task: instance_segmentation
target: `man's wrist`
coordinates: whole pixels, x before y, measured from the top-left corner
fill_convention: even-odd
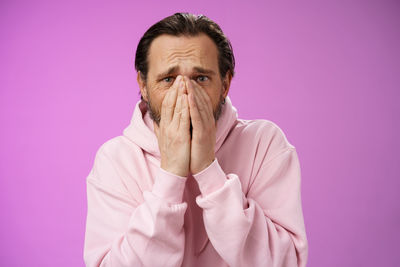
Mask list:
[[[206,168],[200,172],[196,174],[193,174],[193,176],[198,183],[200,191],[201,191],[202,195],[207,195],[219,189],[224,185],[226,180],[227,180],[226,175],[219,164],[217,158],[215,158],[213,162]]]
[[[152,190],[153,194],[165,200],[169,203],[181,203],[183,199],[183,194],[185,186],[186,181],[186,177],[179,176],[159,168]]]
[[[167,172],[176,176],[178,176],[182,178],[186,178],[188,174],[188,171],[185,172],[181,170],[179,170],[175,168],[171,168],[167,166],[164,165],[166,164],[161,163],[161,167],[160,167],[163,171]]]
[[[192,175],[196,175],[201,172],[208,168],[215,160],[215,156],[213,159],[208,161],[207,164],[206,164],[201,167],[200,167],[192,172]]]

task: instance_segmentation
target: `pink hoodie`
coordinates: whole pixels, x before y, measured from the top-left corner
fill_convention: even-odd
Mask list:
[[[153,124],[143,103],[137,102],[130,125],[124,130],[122,135],[105,142],[97,152],[93,167],[87,178],[88,209],[84,249],[84,259],[87,266],[208,266],[272,266],[307,266],[308,247],[301,203],[301,177],[299,161],[295,147],[290,144],[281,129],[269,120],[239,120],[236,111],[228,97],[218,122],[215,151],[216,159],[209,167],[194,176],[180,177],[160,169],[160,154],[156,137],[153,131]]]

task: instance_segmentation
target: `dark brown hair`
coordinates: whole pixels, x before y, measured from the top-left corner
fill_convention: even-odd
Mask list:
[[[218,24],[203,15],[195,15],[188,13],[176,13],[173,15],[165,18],[155,24],[148,29],[140,40],[136,50],[135,63],[135,69],[140,72],[145,82],[147,78],[148,68],[148,63],[147,59],[150,46],[153,40],[160,35],[165,34],[176,36],[186,35],[189,36],[195,36],[201,33],[204,33],[212,39],[216,45],[218,50],[218,61],[221,78],[224,78],[228,71],[234,76],[235,59],[230,41],[224,34]]]

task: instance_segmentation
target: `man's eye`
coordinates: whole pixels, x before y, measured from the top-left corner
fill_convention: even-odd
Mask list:
[[[208,81],[208,77],[206,76],[198,76],[197,79],[199,82],[203,82]]]
[[[169,83],[173,81],[173,77],[167,77],[163,78],[163,81]]]

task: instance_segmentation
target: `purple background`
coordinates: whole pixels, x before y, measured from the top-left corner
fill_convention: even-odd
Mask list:
[[[267,118],[278,124],[298,151],[302,169],[302,200],[309,245],[309,266],[398,266],[400,233],[399,184],[399,163],[400,5],[399,1],[319,2],[315,1],[284,3],[213,1],[198,1],[190,4],[185,1],[135,2],[64,1],[4,1],[0,2],[0,150],[0,266],[83,266],[83,248],[86,212],[86,177],[92,166],[96,151],[105,141],[120,134],[129,123],[135,103],[139,99],[134,68],[134,53],[140,37],[149,26],[166,16],[178,11],[201,13],[218,22],[232,42],[237,62],[237,75],[232,82],[230,96],[241,117],[246,119]]]

